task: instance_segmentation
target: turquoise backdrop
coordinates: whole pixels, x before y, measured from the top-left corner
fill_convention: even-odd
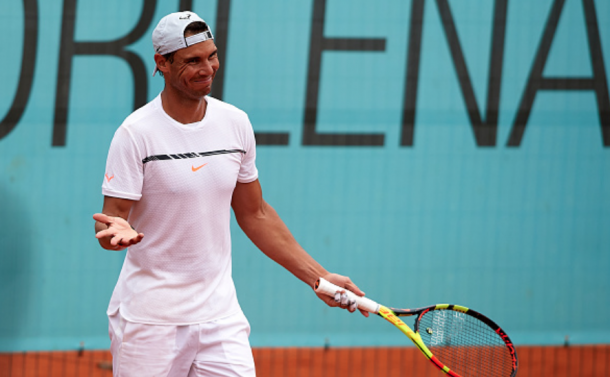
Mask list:
[[[608,343],[610,336],[610,123],[607,76],[610,71],[610,2],[602,0],[369,0],[247,1],[3,0],[0,4],[0,31],[3,53],[0,68],[0,351],[109,347],[105,310],[126,253],[102,250],[94,237],[92,214],[102,209],[101,187],[107,150],[115,129],[134,108],[156,96],[163,88],[163,78],[151,76],[154,66],[150,34],[161,16],[187,6],[207,20],[225,49],[221,52],[222,77],[213,90],[224,100],[248,112],[259,140],[257,163],[266,200],[275,207],[299,241],[326,269],[348,275],[373,299],[394,307],[415,307],[445,302],[466,305],[495,319],[518,344],[592,343]],[[325,307],[308,287],[259,252],[233,222],[234,274],[240,302],[252,325],[253,346],[305,346],[408,345],[406,338],[383,321]],[[358,145],[350,145],[348,136],[323,143],[308,135],[362,134]]]

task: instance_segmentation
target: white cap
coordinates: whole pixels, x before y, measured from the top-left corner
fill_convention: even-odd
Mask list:
[[[176,51],[207,40],[213,39],[213,36],[206,22],[193,12],[186,11],[169,14],[161,19],[152,34],[152,40],[154,49],[156,53],[163,55]],[[204,32],[194,35],[188,37],[184,37],[184,32],[187,26],[195,22],[200,22],[204,24],[206,28]],[[158,71],[156,66],[153,75]]]

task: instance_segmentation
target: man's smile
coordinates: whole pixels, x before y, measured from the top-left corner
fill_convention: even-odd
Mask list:
[[[196,79],[195,78],[194,83],[199,84],[210,84],[212,81],[212,76],[208,76],[210,77]]]

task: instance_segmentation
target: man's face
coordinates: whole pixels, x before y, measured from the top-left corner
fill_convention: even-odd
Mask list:
[[[166,83],[187,97],[194,99],[200,99],[211,92],[212,83],[216,73],[219,68],[219,62],[217,54],[217,49],[213,40],[207,40],[179,50],[175,52],[173,59],[173,64],[168,62],[167,66],[169,70],[163,74],[166,79]]]

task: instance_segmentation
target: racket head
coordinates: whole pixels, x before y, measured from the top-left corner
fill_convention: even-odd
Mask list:
[[[493,321],[480,313],[468,308],[458,305],[443,304],[425,308],[410,310],[408,315],[418,314],[414,327],[415,332],[419,334],[423,342],[433,355],[443,364],[462,377],[476,376],[485,377],[515,377],[518,367],[518,359],[514,345],[504,330]]]

